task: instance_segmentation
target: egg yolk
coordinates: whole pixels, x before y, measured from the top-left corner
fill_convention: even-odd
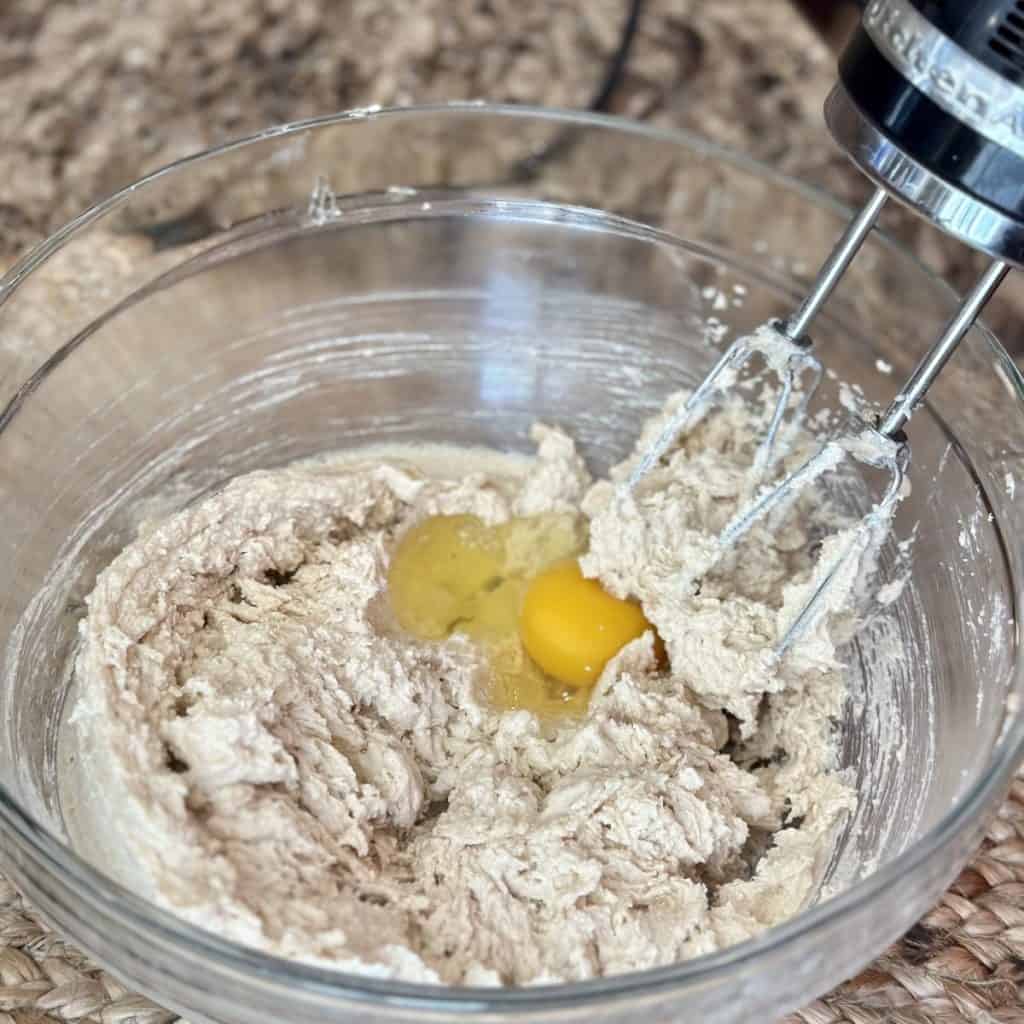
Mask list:
[[[609,596],[596,581],[584,579],[575,560],[583,548],[583,536],[577,517],[553,514],[518,518],[491,528],[472,515],[433,516],[416,525],[402,538],[392,557],[388,579],[389,602],[400,627],[423,639],[438,640],[457,632],[472,637],[486,650],[491,670],[489,700],[505,710],[526,709],[543,716],[583,713],[591,688],[606,663],[623,645],[650,627],[637,605]]]
[[[609,660],[627,644],[651,628],[638,604],[616,598],[606,592],[596,580],[585,578],[577,562],[573,560],[553,566],[536,577],[526,591],[519,623],[520,633],[526,651],[542,670],[561,682],[574,687],[592,687]]]

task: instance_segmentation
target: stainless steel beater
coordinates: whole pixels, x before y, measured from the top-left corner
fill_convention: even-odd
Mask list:
[[[826,103],[826,121],[836,141],[877,187],[871,199],[853,219],[821,269],[798,311],[775,325],[777,337],[769,349],[754,336],[735,341],[641,459],[625,486],[631,492],[684,432],[693,428],[736,381],[739,371],[760,353],[782,382],[753,464],[754,479],[759,481],[777,455],[784,433],[796,429],[822,373],[806,332],[871,231],[889,195],[895,197],[946,232],[994,258],[876,423],[863,423],[840,439],[830,441],[782,480],[755,493],[723,530],[705,564],[687,569],[690,579],[701,575],[767,514],[778,511],[821,475],[847,458],[887,473],[888,483],[873,509],[820,566],[813,592],[786,628],[775,652],[779,657],[827,611],[838,576],[855,569],[888,522],[903,487],[910,451],[903,428],[1012,266],[1024,267],[1024,0],[870,0],[862,22],[840,60],[839,81]]]

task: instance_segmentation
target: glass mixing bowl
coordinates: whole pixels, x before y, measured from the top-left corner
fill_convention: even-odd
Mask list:
[[[1016,625],[1024,512],[1012,499],[1024,449],[1021,377],[994,338],[976,328],[912,424],[914,490],[899,512],[898,537],[917,531],[914,579],[850,648],[851,696],[840,724],[841,756],[862,797],[822,871],[819,895],[801,915],[755,940],[688,963],[578,984],[508,990],[450,989],[375,980],[274,959],[185,925],[120,884],[116,864],[68,845],[73,808],[61,783],[60,723],[71,684],[69,665],[84,595],[145,514],[186,503],[238,473],[331,449],[384,441],[448,441],[527,451],[527,427],[538,417],[567,426],[598,473],[627,452],[641,424],[673,390],[694,383],[717,355],[702,330],[709,315],[738,332],[790,309],[843,225],[848,212],[813,191],[694,138],[600,117],[472,106],[353,113],[275,130],[173,165],[100,204],[34,251],[0,282],[0,423],[2,688],[0,692],[0,863],[43,915],[121,978],[193,1020],[227,1024],[455,1020],[736,1022],[770,1018],[818,995],[865,964],[925,911],[966,861],[1021,755],[1022,723],[1013,713],[1022,683]],[[896,245],[874,236],[814,329],[825,363],[874,400],[885,400],[955,304],[952,294]],[[841,388],[829,379],[817,402],[836,407]],[[882,570],[891,573],[899,552],[889,543]],[[909,657],[893,657],[892,635],[899,635]]]

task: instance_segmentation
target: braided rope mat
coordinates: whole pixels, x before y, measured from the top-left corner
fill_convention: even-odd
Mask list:
[[[979,853],[929,914],[866,970],[788,1019],[788,1024],[1024,1024],[1024,848],[1024,772],[990,827]],[[188,1024],[174,1014],[133,993],[40,923],[26,907],[14,886],[0,878],[0,1024]]]

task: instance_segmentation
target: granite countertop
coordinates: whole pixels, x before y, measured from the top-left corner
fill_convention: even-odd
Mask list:
[[[476,98],[569,107],[585,107],[618,40],[628,0],[230,0],[165,3],[160,0],[93,0],[79,3],[15,0],[0,12],[0,119],[6,144],[0,154],[0,258],[9,258],[108,192],[177,157],[279,123],[355,106]],[[838,161],[827,140],[819,109],[832,78],[833,56],[784,0],[751,5],[748,0],[648,0],[625,81],[612,98],[615,112],[689,128],[797,174],[823,180]]]
[[[274,124],[361,105],[478,98],[571,107],[587,105],[618,39],[627,0],[219,0],[81,0],[11,0],[0,12],[0,117],[5,143],[0,156],[0,267],[95,200],[170,160]],[[854,201],[868,194],[867,185],[831,144],[821,119],[821,104],[833,80],[835,55],[786,0],[715,0],[648,0],[626,76],[611,101],[615,112],[697,132]],[[896,210],[882,222],[911,244],[922,258],[963,288],[980,263],[972,254]],[[1024,334],[1014,326],[1024,289],[1009,281],[988,316],[1014,348],[1024,348]]]

